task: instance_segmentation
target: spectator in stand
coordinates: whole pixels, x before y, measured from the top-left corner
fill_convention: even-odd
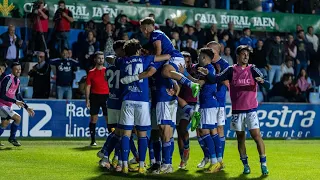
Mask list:
[[[192,40],[192,47],[193,49],[197,49],[198,47],[198,40],[194,33],[195,33],[195,28],[193,26],[189,26],[188,31],[189,32],[180,39],[184,39],[182,41],[182,47],[187,47],[187,44],[190,39]]]
[[[253,51],[252,58],[248,58],[251,60],[251,64],[255,64],[258,69],[260,70],[264,77],[268,77],[268,72],[267,72],[269,68],[267,64],[267,58],[266,60],[267,54],[265,46],[264,48],[264,43],[262,39],[258,40],[257,46]]]
[[[311,80],[308,76],[305,69],[301,69],[296,86],[298,87],[300,91],[302,96],[305,100],[307,102],[308,100],[309,94],[312,90],[312,84]]]
[[[3,57],[8,67],[6,71],[9,70],[8,73],[12,73],[11,72],[10,68],[13,62],[18,62],[19,60],[19,50],[22,46],[23,40],[15,34],[15,26],[9,24],[8,31],[0,35],[1,53],[1,57]]]
[[[289,73],[290,74],[294,74],[293,63],[292,59],[288,58],[287,58],[285,63],[281,65],[281,77],[285,74]]]
[[[300,30],[304,30],[303,29],[302,25],[298,24],[296,26],[296,30],[294,34],[294,38],[296,39]]]
[[[294,13],[307,14],[315,14],[316,12],[316,10],[319,5],[319,1],[317,0],[295,0],[294,7]]]
[[[62,53],[62,49],[70,49],[68,39],[69,41],[69,32],[71,27],[71,23],[74,21],[73,16],[71,11],[67,9],[64,1],[62,0],[58,2],[59,9],[56,11],[53,19],[55,24],[54,27],[55,32],[54,32],[56,40],[58,44],[58,51]]]
[[[102,38],[99,43],[100,45],[100,49],[104,51],[105,56],[112,55],[116,54],[115,53],[113,49],[113,44],[115,40],[115,36],[113,31],[112,30],[112,25],[113,24],[109,23],[107,24],[106,25],[105,32],[102,33]]]
[[[117,38],[118,39],[122,39],[123,34],[129,32],[131,32],[133,29],[133,27],[126,15],[122,14],[122,12],[120,12],[120,14],[116,17],[115,22],[115,27],[116,29],[115,34]]]
[[[175,48],[176,49],[180,51],[180,48],[182,43],[179,37],[179,33],[177,32],[173,32],[172,35],[172,40],[171,41],[173,45]]]
[[[79,59],[83,59],[80,62],[82,68],[88,71],[89,70],[94,66],[94,63],[93,56],[96,51],[100,51],[99,50],[100,47],[99,42],[96,41],[95,34],[93,31],[89,31],[87,35],[87,38],[81,46],[82,49],[80,55]]]
[[[96,24],[93,20],[91,20],[87,22],[86,25],[85,29],[86,33],[86,34],[90,31],[94,32],[96,34],[97,33]]]
[[[197,62],[198,53],[197,53],[196,49],[194,49],[192,45],[193,45],[193,41],[192,39],[188,39],[187,42],[187,47],[181,49],[181,51],[185,51],[190,53],[192,61],[192,63],[196,64],[194,63]]]
[[[218,52],[220,52],[220,56],[224,56],[225,48],[224,44],[223,43],[219,43],[220,47],[220,51]]]
[[[309,26],[307,30],[306,39],[308,42],[312,43],[314,52],[313,54],[316,55],[318,50],[319,44],[319,40],[317,36],[317,34],[316,36],[313,32],[314,30],[312,26]],[[310,59],[315,59],[313,58],[312,58]]]
[[[233,22],[229,22],[228,25],[228,29],[223,32],[224,33],[228,34],[229,38],[227,42],[227,47],[230,47],[232,56],[236,54],[234,54],[235,50],[235,45],[239,36],[238,32],[235,30],[234,29],[234,24]]]
[[[244,28],[243,31],[243,37],[241,38],[240,39],[238,43],[240,44],[238,45],[248,45],[252,47],[253,48],[257,47],[256,46],[256,44],[255,44],[253,39],[251,37],[251,32],[250,28]]]
[[[267,52],[267,61],[269,69],[269,81],[272,88],[272,83],[275,82],[275,83],[280,82],[281,72],[281,66],[285,61],[285,51],[284,46],[279,35],[277,35],[274,37],[274,41],[271,45]]]
[[[179,27],[176,26],[175,22],[169,19],[166,19],[165,26],[160,28],[168,37],[171,37],[171,35],[173,32],[177,32],[180,33],[180,31],[181,31]]]
[[[212,41],[219,42],[218,35],[218,31],[217,26],[216,24],[212,24],[210,28],[210,29],[207,30],[206,35],[206,41],[207,39],[206,43],[207,45],[207,43]]]
[[[79,64],[77,61],[70,58],[69,59],[69,54],[68,49],[64,49],[61,53],[61,58],[58,58],[50,60],[50,64],[55,66],[56,68],[56,84],[57,88],[56,92],[57,99],[62,99],[66,96],[66,99],[72,99],[72,85],[74,77],[73,69],[77,69],[75,68],[79,66]]]
[[[224,50],[224,55],[221,55],[221,58],[226,60],[230,66],[234,64],[233,59],[231,55],[231,51],[230,47],[226,47]]]
[[[38,60],[38,64],[34,65],[32,70],[30,70],[28,74],[32,79],[33,77],[33,93],[32,98],[37,99],[48,99],[50,94],[50,84],[51,86],[50,77],[51,69],[50,64],[47,63],[45,59],[45,53],[43,52],[38,52],[37,56]]]
[[[160,29],[160,25],[155,23],[154,25],[156,30]],[[154,18],[152,19],[156,20],[155,16],[152,12],[150,15],[149,13],[149,17]]]
[[[224,45],[224,47],[227,47],[227,43],[229,39],[229,35],[228,34],[224,32],[222,35],[222,39],[218,42]]]
[[[195,24],[195,31],[194,35],[198,38],[198,48],[200,48],[204,47],[206,40],[206,35],[205,30],[201,28],[201,24],[200,21],[196,21]]]
[[[295,43],[297,47],[297,53],[295,66],[295,70],[296,74],[295,75],[297,76],[301,69],[307,69],[309,64],[310,64],[310,59],[309,53],[307,49],[307,42],[305,41],[305,37],[303,29],[298,32],[297,40],[296,38]]]
[[[107,25],[111,23],[110,20],[109,13],[106,13],[102,15],[102,22],[98,24],[97,25],[97,39],[100,43],[101,42],[103,41],[105,36],[104,35],[106,31],[107,27]]]
[[[215,9],[216,7],[216,0],[196,0],[195,3],[195,7],[199,7],[204,8],[202,7],[207,7],[211,9]]]
[[[36,51],[40,51],[45,52],[47,44],[46,46],[46,42],[49,23],[49,12],[48,10],[44,8],[44,1],[42,0],[37,1],[38,4],[37,9],[33,9],[32,16],[33,14],[32,20],[33,18],[33,25],[32,38],[30,41],[31,50],[32,52]]]
[[[288,41],[285,48],[285,52],[286,58],[288,58],[292,60],[293,61],[295,60],[297,53],[297,47],[294,43],[294,39],[293,35],[289,34],[288,37]]]
[[[296,94],[295,92],[290,91],[290,87],[292,83],[292,74],[284,74],[280,82],[276,83],[272,89],[269,93],[269,101],[272,102],[290,102],[294,101]]]
[[[273,0],[274,2],[274,8],[275,12],[291,13],[292,13],[292,5],[293,5],[291,0]]]

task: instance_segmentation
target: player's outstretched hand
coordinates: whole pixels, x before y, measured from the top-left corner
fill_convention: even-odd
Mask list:
[[[185,67],[181,64],[179,64],[179,72],[183,74],[185,70]]]
[[[32,108],[28,108],[27,111],[31,117],[34,117],[35,113],[33,109]]]
[[[198,72],[199,72],[204,75],[208,75],[209,72],[207,68],[199,67],[198,68]]]
[[[138,81],[139,79],[138,75],[134,75],[136,76],[127,76],[120,79],[120,82],[123,84],[127,84],[131,83],[135,81]]]
[[[256,81],[260,83],[264,83],[264,79],[260,77],[256,77],[256,79],[255,77]]]
[[[24,102],[20,101],[17,100],[15,104],[19,107],[22,108],[24,107]]]
[[[177,92],[173,89],[166,89],[168,95],[170,96],[174,96],[176,93]]]

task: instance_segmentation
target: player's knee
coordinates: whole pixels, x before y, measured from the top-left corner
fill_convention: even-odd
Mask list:
[[[224,136],[224,126],[218,126],[217,129],[218,133],[220,137],[223,136]]]
[[[90,122],[95,124],[96,122],[97,124],[98,116],[99,115],[92,115],[90,119]]]
[[[244,143],[245,141],[245,132],[240,131],[242,132],[239,131],[235,134],[237,134],[237,137],[238,143]]]
[[[146,137],[147,132],[145,131],[137,131],[138,133],[137,132],[138,137]]]
[[[10,123],[10,121],[8,120],[2,120],[1,125],[2,128],[6,128]]]
[[[17,114],[15,114],[12,118],[16,124],[20,124],[21,120],[21,116]]]

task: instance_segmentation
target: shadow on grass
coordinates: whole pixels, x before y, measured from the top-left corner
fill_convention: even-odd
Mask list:
[[[95,146],[96,147],[88,146],[85,146],[81,147],[72,148],[73,150],[82,151],[94,151],[92,150],[97,151],[101,149],[101,147]]]
[[[204,170],[200,170],[196,172],[197,176],[195,176],[192,174],[188,174],[189,170],[182,170],[180,169],[170,174],[166,174],[154,175],[152,174],[142,175],[135,173],[124,174],[115,172],[108,172],[106,169],[97,167],[96,171],[101,173],[100,175],[96,177],[90,178],[87,180],[100,180],[111,179],[116,180],[143,179],[164,180],[188,180],[192,179],[199,180],[212,180],[216,179],[223,180],[262,180],[266,178],[268,176],[261,176],[256,178],[252,178],[248,175],[241,174],[237,177],[233,178],[228,177],[228,175],[225,171],[221,171],[213,174],[207,174],[202,171]]]
[[[13,150],[13,147],[0,147],[0,151],[4,151]]]

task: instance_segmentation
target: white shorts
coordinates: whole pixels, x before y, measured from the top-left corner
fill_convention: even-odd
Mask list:
[[[149,102],[134,101],[126,100],[122,102],[121,112],[120,115],[120,119],[118,127],[121,129],[128,130],[133,130],[134,126],[139,131],[145,131],[150,129],[151,127],[150,113],[150,109]]]
[[[201,115],[200,122],[200,124],[199,128],[202,129],[215,129],[217,126],[217,117],[218,109],[216,108],[200,108],[199,111]]]
[[[118,123],[119,123],[120,119],[121,110],[112,109],[108,108],[107,110],[108,118],[108,127],[114,128],[117,127]]]
[[[13,112],[13,108],[8,106],[3,106],[1,107],[0,108],[0,115],[1,119],[5,120],[9,120],[10,119],[15,115],[20,115],[14,111]]]
[[[251,112],[246,113],[232,114],[230,126],[231,130],[238,131],[244,131],[246,130],[246,126],[249,130],[254,129],[258,129],[259,127],[259,122],[256,110]]]
[[[156,114],[156,110],[157,109],[153,108],[151,110],[151,124],[152,130],[158,130],[159,128],[158,127]]]
[[[183,120],[187,120],[189,121],[191,117],[189,113],[184,113],[186,112],[182,109],[184,108],[178,107],[177,114],[176,124],[179,125],[180,121],[180,120],[185,119]],[[194,105],[188,105],[193,109],[194,109]]]
[[[185,64],[185,61],[183,57],[171,57],[169,61],[167,61],[167,64],[169,64],[173,66],[178,72],[179,69],[179,65],[181,64],[184,68]]]
[[[156,113],[157,121],[158,125],[168,125],[175,126],[176,122],[176,118],[177,110],[178,103],[177,100],[172,100],[174,101],[166,102],[158,102],[156,106]]]
[[[219,126],[223,126],[225,125],[226,117],[225,107],[218,107],[217,120],[217,125]]]

